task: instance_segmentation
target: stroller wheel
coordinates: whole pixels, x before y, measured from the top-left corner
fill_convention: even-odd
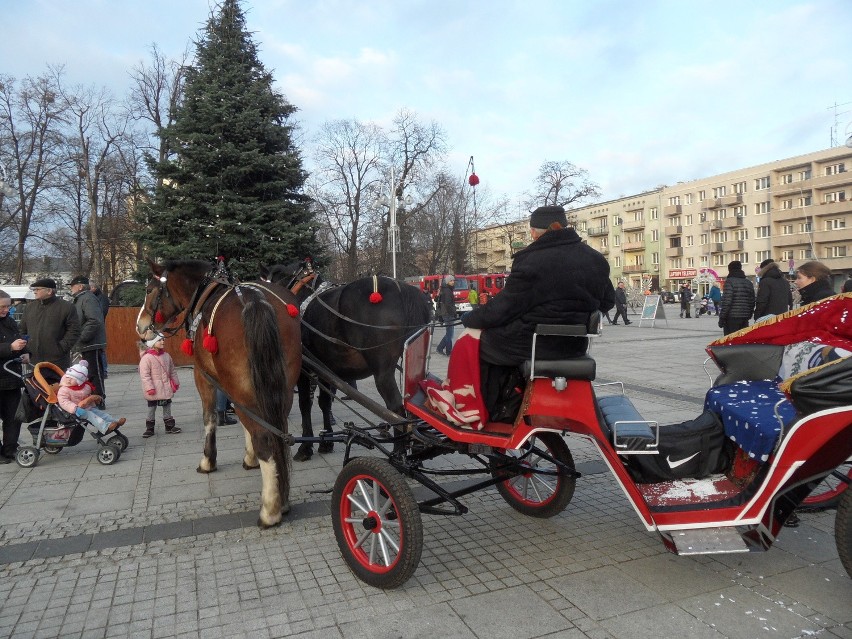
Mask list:
[[[28,468],[33,467],[37,464],[39,457],[39,451],[37,448],[30,446],[24,446],[19,448],[16,454],[16,461],[21,467]]]
[[[44,452],[53,455],[58,454],[62,450],[63,446],[56,445],[50,444],[46,444],[43,448]]]
[[[97,457],[98,462],[104,465],[110,465],[116,462],[120,458],[121,450],[117,444],[107,444],[98,450]]]
[[[129,444],[129,440],[126,436],[119,432],[114,431],[114,435],[106,442],[109,444],[113,444],[119,447],[120,451],[123,452],[128,448]]]

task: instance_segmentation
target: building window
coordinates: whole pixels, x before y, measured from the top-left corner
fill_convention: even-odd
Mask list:
[[[744,217],[746,216],[747,208],[745,205],[739,205],[734,208],[734,215],[737,217]]]
[[[806,169],[801,171],[800,171],[798,175],[800,181],[803,181],[811,179],[812,175],[812,173],[811,169]]]
[[[699,215],[699,222],[702,223],[706,221],[706,216],[707,218],[706,212],[701,212]]]
[[[601,247],[603,248],[607,248],[608,244],[608,240],[606,237],[602,237],[604,238],[601,238]]]
[[[617,247],[620,246],[620,235],[614,235],[613,238],[613,246]]]
[[[812,231],[812,227],[811,222],[805,222],[799,224],[799,232],[802,233],[809,233]]]
[[[770,186],[770,178],[768,176],[755,179],[755,190],[759,190],[768,189]]]
[[[722,266],[726,265],[729,261],[726,257],[724,253],[713,254],[713,266]]]
[[[767,238],[771,237],[770,226],[762,226],[755,229],[757,238]]]
[[[826,230],[842,229],[846,228],[846,222],[845,218],[838,218],[834,219],[830,219],[826,221]]]
[[[706,198],[706,194],[705,190],[700,190],[698,193],[698,200],[701,201],[705,200]]]
[[[691,193],[685,195],[685,203],[688,204],[693,204],[693,194]]]
[[[652,253],[651,259],[653,265],[659,265],[660,261],[659,260],[659,253],[654,252],[656,253]]]
[[[784,235],[788,235],[793,234],[793,227],[792,223],[787,225],[782,225],[781,230],[781,234]]]
[[[727,240],[727,231],[718,231],[713,233],[713,241],[717,243],[726,242]]]
[[[733,191],[736,194],[742,194],[746,193],[747,188],[746,187],[746,182],[742,181],[732,185]]]
[[[734,258],[739,261],[744,265],[748,263],[749,261],[748,256],[750,255],[746,252],[740,252],[742,253],[738,253],[734,254]]]
[[[633,212],[633,221],[642,221],[644,218],[644,211],[642,210],[638,210]]]
[[[838,246],[834,246],[828,247],[828,252],[827,256],[833,258],[842,257],[846,257],[847,253],[847,249],[846,245],[840,245]]]
[[[669,198],[669,205],[673,206],[675,205],[679,205],[680,203],[680,196],[673,196]]]
[[[746,229],[742,229],[735,231],[734,235],[736,240],[744,241],[748,239],[748,230]]]
[[[681,226],[682,222],[680,216],[677,216],[670,218],[670,226]]]
[[[809,194],[809,196],[800,197],[798,200],[798,206],[801,207],[810,206],[812,202],[812,198]]]
[[[726,194],[726,186],[720,186],[722,187],[717,187],[713,188],[713,198],[720,198],[725,196]]]
[[[709,239],[708,234],[704,233],[700,235],[700,245],[705,245],[708,243]]]
[[[687,226],[691,226],[693,223],[693,216],[694,215],[690,214],[686,216],[686,224]]]
[[[694,237],[690,235],[686,237],[686,246],[693,246],[694,244]]]
[[[781,209],[784,210],[789,210],[793,208],[793,200],[791,199],[786,199],[782,201],[781,205]]]
[[[808,260],[806,259],[813,259],[813,253],[811,249],[810,248],[807,248],[799,250],[800,259]]]
[[[838,164],[829,165],[825,167],[825,175],[829,176],[834,175],[845,172],[845,167],[844,163],[836,163]]]
[[[621,225],[623,219],[619,216],[613,216],[613,226],[617,226]]]
[[[755,204],[755,214],[767,214],[770,210],[770,204],[767,200],[767,202],[759,202]]]
[[[793,182],[793,178],[792,173],[788,173],[790,174],[785,174],[781,176],[780,180],[781,184],[790,184]]]
[[[651,231],[651,241],[655,242],[659,241],[659,232],[656,228]]]
[[[757,251],[756,254],[756,261],[759,263],[767,259],[770,259],[771,255],[771,251],[767,250],[765,251]]]
[[[827,203],[841,202],[846,200],[845,191],[841,190],[824,194],[824,202]]]
[[[621,266],[621,257],[619,256],[615,256],[614,259],[614,266],[620,268]]]
[[[679,237],[671,237],[670,240],[669,248],[676,248],[681,247],[681,238]]]
[[[699,258],[699,262],[702,268],[703,267],[707,267],[709,264],[708,257],[706,256],[700,256]]]
[[[686,266],[687,268],[694,267],[694,258],[686,258]]]
[[[682,266],[682,259],[680,258],[674,258],[672,261],[672,267],[676,269],[681,268]]]
[[[791,250],[784,250],[781,255],[782,261],[788,261],[795,258],[793,256],[795,251]]]

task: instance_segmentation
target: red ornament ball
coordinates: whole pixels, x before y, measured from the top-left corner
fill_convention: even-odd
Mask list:
[[[296,306],[291,304],[287,304],[287,311],[289,316],[294,318],[298,316],[299,315],[299,311],[297,307]]]
[[[383,298],[381,294],[377,292],[374,292],[370,294],[369,299],[370,303],[375,304],[377,304],[381,302]]]
[[[183,340],[181,346],[181,350],[188,356],[192,356],[194,351],[193,341],[188,338]]]
[[[157,310],[155,313],[154,318],[155,323],[162,324],[165,320],[165,319],[161,311]]]
[[[478,185],[480,181],[479,177],[474,173],[471,173],[471,174],[468,179],[468,182],[471,187],[474,187]]]

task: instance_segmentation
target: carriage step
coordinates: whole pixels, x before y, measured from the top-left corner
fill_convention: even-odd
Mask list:
[[[749,552],[749,549],[739,532],[734,527],[718,527],[714,528],[674,530],[669,532],[679,555],[698,555]]]

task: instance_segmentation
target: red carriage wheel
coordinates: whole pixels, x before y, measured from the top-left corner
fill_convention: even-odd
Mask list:
[[[555,433],[542,433],[528,440],[521,450],[507,451],[507,455],[517,456],[519,464],[530,469],[497,484],[497,489],[506,502],[516,510],[526,515],[541,518],[548,518],[558,514],[565,509],[572,499],[577,479],[572,474],[575,468],[569,448],[561,436]],[[492,474],[496,477],[503,471],[493,467]],[[547,471],[555,474],[544,474],[534,471]],[[492,466],[499,466],[501,462],[495,461]]]
[[[836,469],[822,480],[803,501],[798,509],[806,511],[815,511],[828,509],[836,506],[852,480],[852,462],[847,462]]]
[[[367,584],[381,588],[395,588],[406,582],[419,565],[423,542],[423,531],[418,504],[403,476],[386,460],[374,458],[355,458],[344,467],[336,480],[332,495],[332,521],[336,539],[345,561],[354,574]]]
[[[852,490],[847,490],[840,496],[835,522],[835,537],[838,554],[845,569],[850,577],[852,577]]]

